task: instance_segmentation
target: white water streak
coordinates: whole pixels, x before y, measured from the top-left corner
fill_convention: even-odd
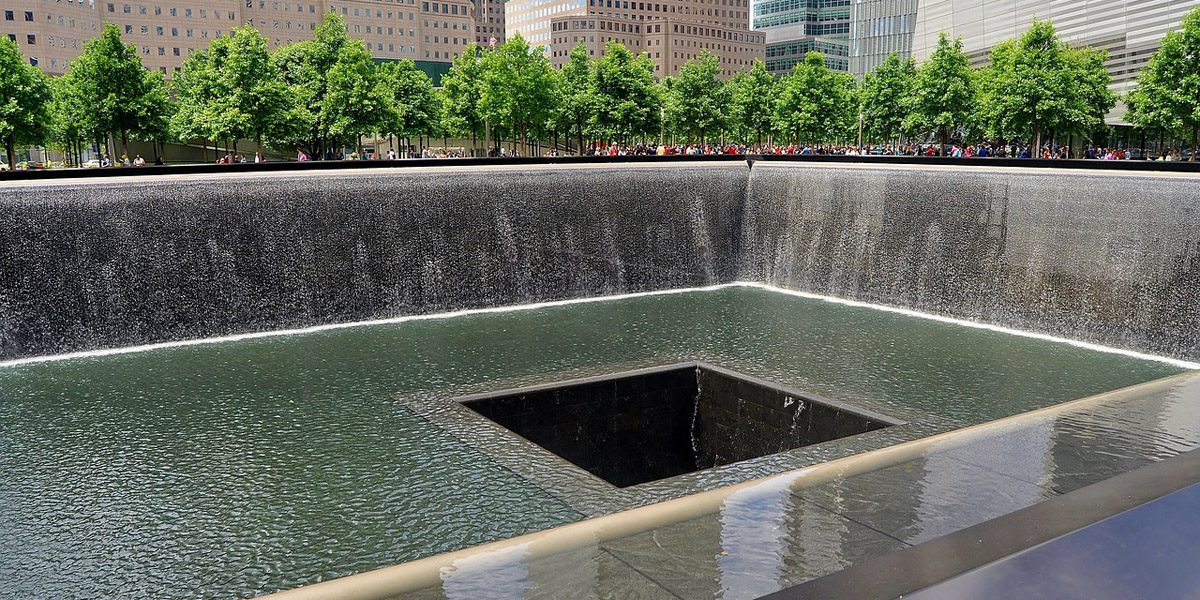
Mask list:
[[[545,308],[655,296],[713,291],[737,287],[754,288],[802,298],[885,312],[1045,341],[1065,344],[1093,351],[1164,363],[1187,370],[1200,370],[1200,363],[1105,346],[1043,334],[905,309],[797,291],[755,282],[734,282],[703,287],[683,288],[573,299],[509,306],[459,310],[451,312],[404,316],[384,319],[320,325],[302,328],[249,333],[218,337],[188,340],[24,358],[0,362],[0,368],[38,363],[144,352],[161,349],[222,343],[285,336],[302,335],[334,330],[428,320],[437,320],[472,315],[525,311]]]

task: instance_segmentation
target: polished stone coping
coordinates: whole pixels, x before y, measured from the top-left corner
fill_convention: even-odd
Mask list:
[[[1136,553],[1123,560],[1079,561],[1080,556],[1096,548],[1100,539],[1115,547],[1123,541],[1145,544],[1144,534],[1166,519],[1195,528],[1194,514],[1200,503],[1200,450],[1193,450],[959,531],[766,596],[761,600],[874,599],[910,598],[924,600],[993,597],[1027,597],[1016,586],[1041,597],[1068,597],[1061,594],[1070,590],[1070,597],[1104,597],[1112,588],[1096,587],[1109,584],[1115,575],[1125,575],[1124,581],[1147,584],[1144,576],[1151,560],[1159,564],[1163,559]],[[1184,548],[1171,545],[1161,548],[1161,552],[1180,557],[1193,567],[1200,548],[1200,540],[1192,538]],[[1194,567],[1187,573],[1177,573],[1173,580],[1196,581]],[[1150,588],[1139,588],[1144,592],[1166,584],[1158,577]],[[1190,509],[1180,512],[1180,501]],[[1129,529],[1143,532],[1135,537]],[[1149,597],[1132,594],[1119,597]]]
[[[397,598],[415,599],[466,598],[485,588],[493,598],[628,597],[674,599],[712,597],[755,597],[825,577],[986,522],[1131,471],[1148,482],[1141,486],[1147,501],[1171,489],[1170,472],[1136,469],[1182,453],[1149,446],[1129,449],[1123,458],[1113,453],[1126,445],[1095,430],[1115,415],[1147,417],[1193,441],[1178,447],[1194,448],[1200,415],[1189,409],[1200,396],[1200,372],[1191,372],[788,472],[493,543],[284,592],[272,597],[291,600],[337,596],[344,599]],[[801,521],[787,526],[797,538],[799,555],[781,557],[762,532],[780,530],[772,519],[793,519],[797,510]],[[1012,457],[1043,452],[1044,433],[1061,429],[1057,459],[1042,465],[1013,464]],[[1161,415],[1180,409],[1191,411],[1175,422],[1161,422]],[[1094,513],[1073,525],[1076,529],[1106,515]],[[955,574],[944,570],[927,579],[933,584]],[[890,574],[876,567],[877,579],[886,582]],[[1057,532],[1041,532],[1042,540],[1057,536]],[[1031,536],[1044,528],[1031,522]],[[1174,462],[1157,467],[1170,470]]]

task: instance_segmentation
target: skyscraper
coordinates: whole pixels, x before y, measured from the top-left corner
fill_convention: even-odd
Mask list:
[[[827,67],[834,70],[849,71],[849,56],[852,0],[754,0],[751,28],[766,35],[766,63],[769,71],[778,74],[787,73],[811,51],[824,53]]]
[[[944,31],[952,36],[962,36],[965,49],[975,66],[986,64],[988,50],[1003,40],[1017,37],[1027,29],[1034,18],[1051,21],[1065,41],[1074,46],[1088,45],[1108,50],[1107,66],[1113,78],[1112,90],[1123,93],[1134,87],[1138,73],[1157,49],[1166,33],[1175,28],[1187,12],[1200,4],[1200,0],[920,0],[915,23],[912,52],[919,61],[928,56],[936,45],[938,33]]]
[[[170,74],[181,67],[189,51],[207,48],[210,41],[242,25],[253,25],[270,40],[272,48],[309,39],[327,11],[335,11],[344,17],[350,38],[361,39],[375,57],[382,60],[411,59],[432,75],[447,70],[452,59],[470,42],[483,34],[471,0],[286,0],[170,0],[7,0],[0,11],[0,34],[12,38],[29,61],[50,74],[62,74],[90,38],[97,36],[106,21],[119,26],[124,42],[136,45],[145,67]],[[502,39],[502,24],[493,26]],[[487,0],[498,6],[503,0]]]
[[[849,58],[849,70],[859,77],[875,68],[893,52],[905,57],[910,56],[919,0],[852,0]]]
[[[723,76],[748,68],[754,59],[763,57],[764,35],[748,29],[749,0],[655,0],[651,2],[628,0],[508,0],[506,7],[506,27],[509,35],[518,31],[534,45],[545,46],[554,65],[559,66],[566,62],[571,49],[582,42],[594,59],[602,56],[606,42],[611,39],[622,43],[635,53],[645,51],[656,64],[655,74],[660,77],[676,75],[685,63],[706,50],[719,58]]]

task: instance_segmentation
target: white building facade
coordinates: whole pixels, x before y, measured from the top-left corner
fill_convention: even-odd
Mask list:
[[[1137,74],[1159,47],[1161,39],[1178,25],[1185,14],[1200,4],[1200,0],[920,0],[914,25],[912,54],[919,62],[931,54],[936,45],[939,32],[945,31],[953,37],[962,35],[965,49],[975,66],[986,64],[988,51],[1001,41],[1019,36],[1027,29],[1034,18],[1051,21],[1063,39],[1073,46],[1091,46],[1108,50],[1107,66],[1113,78],[1112,90],[1123,94],[1135,86]]]

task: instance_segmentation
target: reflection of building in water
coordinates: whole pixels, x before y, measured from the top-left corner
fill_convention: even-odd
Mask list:
[[[789,484],[794,477],[782,476],[734,493],[725,500],[720,509],[722,555],[718,559],[721,576],[721,598],[754,598],[780,590],[785,572],[784,560],[788,552],[788,529],[785,525],[788,518],[792,495]]]
[[[452,567],[441,569],[442,590],[448,600],[464,600],[482,598],[490,598],[496,600],[519,600],[524,598],[527,589],[531,587],[530,568],[526,561],[528,555],[527,543],[514,547],[493,551],[483,552],[455,560]]]

